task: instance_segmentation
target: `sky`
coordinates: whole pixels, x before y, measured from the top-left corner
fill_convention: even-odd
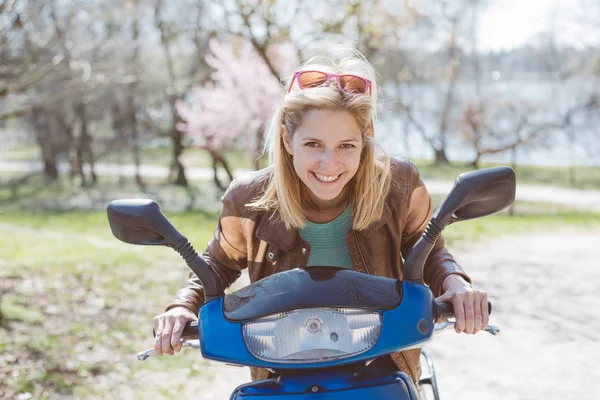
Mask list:
[[[495,1],[483,10],[479,21],[478,38],[478,45],[481,50],[499,50],[513,48],[531,40],[535,35],[541,32],[547,32],[553,26],[557,40],[577,46],[583,46],[600,42],[600,31],[597,27],[593,29],[593,17],[600,25],[600,6],[592,7],[592,3],[600,0],[502,0]],[[582,17],[588,19],[588,21],[582,21]]]

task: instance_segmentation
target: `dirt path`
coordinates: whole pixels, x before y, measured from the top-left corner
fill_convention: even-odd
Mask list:
[[[539,233],[517,237],[507,237],[478,244],[473,250],[454,250],[458,261],[468,270],[476,285],[487,290],[494,305],[491,323],[501,328],[501,334],[495,338],[485,332],[474,336],[458,335],[451,331],[436,336],[426,347],[434,358],[442,400],[497,399],[509,400],[558,399],[598,399],[597,384],[600,379],[600,369],[597,364],[600,353],[600,339],[596,336],[600,328],[600,318],[596,309],[600,284],[600,266],[597,253],[600,242],[600,231],[566,230],[561,232]],[[235,385],[247,379],[247,372],[233,367],[218,367],[218,372],[209,391],[199,397],[203,399],[226,399]]]
[[[488,291],[495,308],[490,322],[502,329],[501,335],[494,337],[485,333],[470,337],[449,332],[436,336],[428,347],[435,359],[439,382],[444,399],[580,399],[598,399],[600,340],[597,334],[600,329],[600,318],[597,311],[600,276],[598,249],[600,238],[600,231],[562,231],[501,239],[479,244],[471,251],[455,251],[457,258],[468,269],[476,284]]]

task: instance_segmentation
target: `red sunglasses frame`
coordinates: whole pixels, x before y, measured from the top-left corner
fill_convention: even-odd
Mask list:
[[[360,76],[351,74],[332,74],[321,71],[315,70],[305,70],[301,71],[298,71],[294,73],[287,92],[288,93],[291,91],[294,81],[296,81],[298,86],[301,90],[306,90],[300,83],[300,76],[305,73],[320,73],[326,76],[326,82],[330,82],[332,78],[335,78],[338,86],[341,91],[345,91],[340,82],[340,78],[346,76],[353,77],[362,80],[365,84],[365,91],[362,93],[367,93],[367,89],[370,95],[372,95],[372,82],[369,80]]]

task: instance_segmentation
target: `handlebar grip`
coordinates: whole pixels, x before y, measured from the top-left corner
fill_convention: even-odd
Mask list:
[[[190,340],[199,340],[198,323],[197,321],[189,321],[185,326],[182,332],[181,339]],[[153,331],[153,337],[157,336],[156,335],[154,328]]]
[[[185,326],[182,333],[182,339],[191,340],[195,340],[199,339],[198,325],[198,321],[189,321]]]
[[[452,303],[438,302],[436,302],[436,320],[444,318],[449,318],[454,317],[454,312]],[[491,316],[492,310],[492,306],[491,302],[488,301],[488,314],[490,314]]]

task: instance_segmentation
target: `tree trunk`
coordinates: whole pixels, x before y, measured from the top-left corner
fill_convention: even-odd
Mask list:
[[[571,133],[571,129],[567,126],[568,159],[569,159],[568,174],[568,181],[570,187],[574,187],[576,178],[575,171],[575,166],[573,160],[573,145],[574,139]]]
[[[85,118],[85,109],[83,103],[79,101],[74,108],[80,122],[80,132],[79,136],[75,141],[75,150],[77,171],[80,177],[81,185],[83,187],[87,186],[87,180],[85,175],[84,166],[84,157],[82,145],[82,141],[84,133],[84,130],[87,130],[87,122]]]
[[[223,158],[220,154],[219,156],[219,160],[222,166],[225,170],[227,174],[229,179],[229,184],[234,178],[232,172],[232,171],[224,157]]]
[[[36,134],[36,138],[41,151],[43,166],[44,164],[44,174],[47,180],[51,182],[55,181],[59,178],[59,173],[57,163],[55,147],[48,122],[43,110],[35,106],[32,111],[33,122],[33,126]]]
[[[78,162],[75,150],[77,147],[76,139],[73,134],[73,130],[71,125],[67,122],[65,117],[61,115],[59,111],[55,111],[54,117],[57,121],[67,140],[67,157],[69,164],[70,171],[69,172],[69,177],[71,181],[71,184],[75,185],[75,178],[78,173],[80,163]]]
[[[175,103],[177,99],[176,96],[170,96],[170,103],[172,114],[171,139],[173,144],[172,147],[171,177],[176,177],[172,182],[176,185],[181,186],[186,188],[190,186],[186,175],[185,168],[181,162],[180,159],[185,149],[183,141],[184,137],[183,133],[177,129],[178,124],[182,122],[180,117],[176,110]]]
[[[137,128],[137,121],[135,96],[136,96],[139,74],[136,68],[135,73],[136,78],[129,86],[127,96],[127,110],[128,114],[126,118],[129,126],[129,131],[132,144],[132,149],[135,167],[135,180],[137,185],[143,190],[145,190],[145,186],[141,177],[141,160],[139,144],[139,136]],[[139,39],[139,17],[138,15],[139,1],[133,1],[134,9],[133,21],[131,26],[132,32],[132,39],[135,45],[131,61],[131,65],[137,68],[139,63],[139,55],[140,47],[138,37]]]
[[[213,180],[218,188],[223,191],[226,190],[229,185],[234,178],[231,169],[228,164],[224,157],[219,153],[210,149],[209,152],[213,161],[212,163],[213,173]],[[222,184],[218,177],[218,167],[219,163],[224,168],[229,178],[229,181],[226,186]]]
[[[132,153],[135,167],[135,179],[136,183],[141,189],[145,189],[145,186],[141,176],[141,160],[139,140],[139,136],[137,128],[137,121],[135,101],[135,82],[130,88],[127,101],[128,105],[127,116],[128,127]]]
[[[473,161],[468,164],[468,166],[476,170],[480,168],[481,154],[479,153],[477,153]]]
[[[160,42],[165,58],[168,76],[169,80],[167,93],[170,93],[168,100],[170,104],[172,116],[172,125],[170,131],[170,135],[173,145],[170,177],[174,184],[185,187],[189,186],[184,167],[180,161],[180,157],[184,150],[183,141],[183,134],[176,128],[180,119],[176,109],[175,104],[177,97],[177,77],[172,56],[170,50],[171,41],[174,40],[173,33],[168,28],[167,24],[162,20],[163,6],[163,1],[159,0],[155,3],[154,10],[154,24],[160,33]]]
[[[172,142],[173,144],[172,149],[171,176],[174,177],[173,184],[184,187],[188,187],[189,185],[188,179],[187,179],[184,167],[180,160],[180,156],[182,155],[184,149],[183,142],[183,134],[174,128],[172,129],[171,136]]]
[[[444,166],[449,164],[449,160],[448,159],[444,148],[443,147],[439,149],[434,149],[435,155],[435,165],[438,166]]]
[[[446,165],[449,163],[446,155],[447,134],[449,124],[449,120],[454,100],[454,95],[459,72],[461,64],[457,46],[456,37],[458,26],[458,18],[454,18],[452,22],[453,26],[450,40],[449,57],[450,72],[449,81],[449,85],[446,94],[443,108],[440,119],[439,131],[440,147],[435,149],[435,165]]]
[[[91,146],[92,137],[89,133],[85,104],[83,102],[78,105],[78,114],[79,114],[81,125],[81,129],[78,146],[81,154],[80,159],[81,173],[84,174],[83,166],[86,161],[90,168],[91,185],[95,185],[97,182],[97,176],[95,172],[95,158]]]
[[[221,183],[218,177],[218,162],[216,157],[214,153],[211,152],[212,162],[213,176],[213,180],[215,184],[220,190],[224,191],[225,189]]]
[[[47,179],[52,182],[56,181],[58,179],[59,175],[58,169],[56,164],[56,160],[52,159],[44,159],[44,174]]]
[[[110,107],[111,111],[111,120],[112,118],[111,126],[114,134],[118,139],[117,146],[114,147],[117,152],[117,164],[122,166],[123,162],[123,149],[127,148],[127,143],[126,136],[124,132],[124,124],[119,105],[116,99],[114,99]],[[124,184],[124,178],[119,169],[118,184],[121,188]]]
[[[260,165],[261,157],[264,144],[264,127],[262,126],[256,130],[255,143],[256,147],[252,155],[252,162],[254,170],[259,170],[261,166]]]
[[[81,144],[79,139],[76,148],[76,149],[77,170],[80,177],[81,182],[81,186],[83,187],[87,186],[87,182],[84,170],[83,152],[82,149]]]
[[[515,172],[516,174],[517,168],[517,149],[515,146],[511,151],[511,166],[512,168]],[[515,215],[515,203],[513,202],[509,208],[508,213],[511,217]]]

